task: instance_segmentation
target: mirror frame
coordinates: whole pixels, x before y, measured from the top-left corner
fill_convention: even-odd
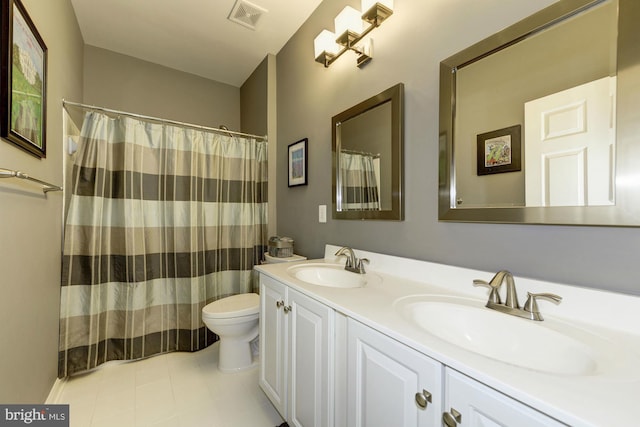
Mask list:
[[[404,129],[404,83],[399,83],[386,90],[332,117],[332,203],[333,219],[384,220],[404,220]],[[342,144],[339,132],[337,132],[338,126],[344,122],[387,102],[391,102],[391,158],[392,171],[391,175],[392,203],[391,210],[361,210],[337,211],[337,185],[339,181],[338,168],[339,163],[338,158]]]
[[[640,57],[637,46],[640,46],[640,33],[637,29],[637,23],[640,19],[640,3],[636,0],[618,0],[617,91],[617,112],[615,206],[559,207],[455,208],[455,203],[454,132],[456,92],[456,71],[465,65],[483,58],[512,45],[550,26],[600,3],[606,0],[561,0],[444,60],[440,63],[439,204],[439,221],[568,225],[640,226],[640,152],[640,68]]]

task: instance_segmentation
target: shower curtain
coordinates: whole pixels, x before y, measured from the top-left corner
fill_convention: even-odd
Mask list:
[[[261,258],[266,246],[267,178],[267,146],[264,142],[190,128],[139,120],[123,116],[112,118],[100,112],[87,112],[73,169],[71,196],[65,227],[63,261],[60,328],[59,378],[90,369],[109,360],[132,360],[170,351],[196,351],[213,343],[218,338],[201,322],[201,308],[208,303],[229,295],[254,291],[252,268]]]
[[[376,171],[375,162],[380,160],[373,155],[365,153],[355,153],[342,151],[340,154],[340,170],[342,197],[342,210],[380,210],[379,191],[379,180]]]

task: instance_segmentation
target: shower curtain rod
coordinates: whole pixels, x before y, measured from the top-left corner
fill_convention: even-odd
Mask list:
[[[140,119],[181,126],[216,132],[221,133],[254,138],[267,142],[268,140],[267,135],[263,136],[251,134],[219,128],[215,128],[183,122],[143,115],[121,111],[90,105],[83,104],[69,101],[63,99],[62,102],[63,106],[75,106],[84,109],[101,111],[102,112],[127,116]]]
[[[362,151],[343,149],[339,150],[343,153],[350,154],[356,154],[361,155],[370,156],[375,159],[375,158],[379,158],[381,157],[381,153],[373,153]]]

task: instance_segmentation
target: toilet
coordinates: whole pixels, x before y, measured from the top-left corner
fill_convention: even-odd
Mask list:
[[[202,310],[202,319],[207,328],[218,335],[220,339],[219,346],[219,356],[218,367],[220,371],[230,373],[244,370],[253,366],[251,343],[258,335],[259,329],[258,323],[259,315],[259,295],[255,293],[246,293],[223,298],[206,305]]]
[[[260,299],[258,293],[245,293],[222,298],[206,305],[202,310],[202,320],[207,328],[219,336],[219,353],[218,370],[228,373],[238,372],[254,366],[253,356],[252,343],[258,336],[259,330],[259,311]],[[297,255],[282,258],[272,257],[265,253],[265,263],[299,261],[307,258]]]

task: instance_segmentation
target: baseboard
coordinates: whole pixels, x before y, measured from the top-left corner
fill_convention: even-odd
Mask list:
[[[45,402],[45,404],[55,404],[59,403],[65,385],[67,381],[66,377],[63,379],[57,378],[53,385]]]

